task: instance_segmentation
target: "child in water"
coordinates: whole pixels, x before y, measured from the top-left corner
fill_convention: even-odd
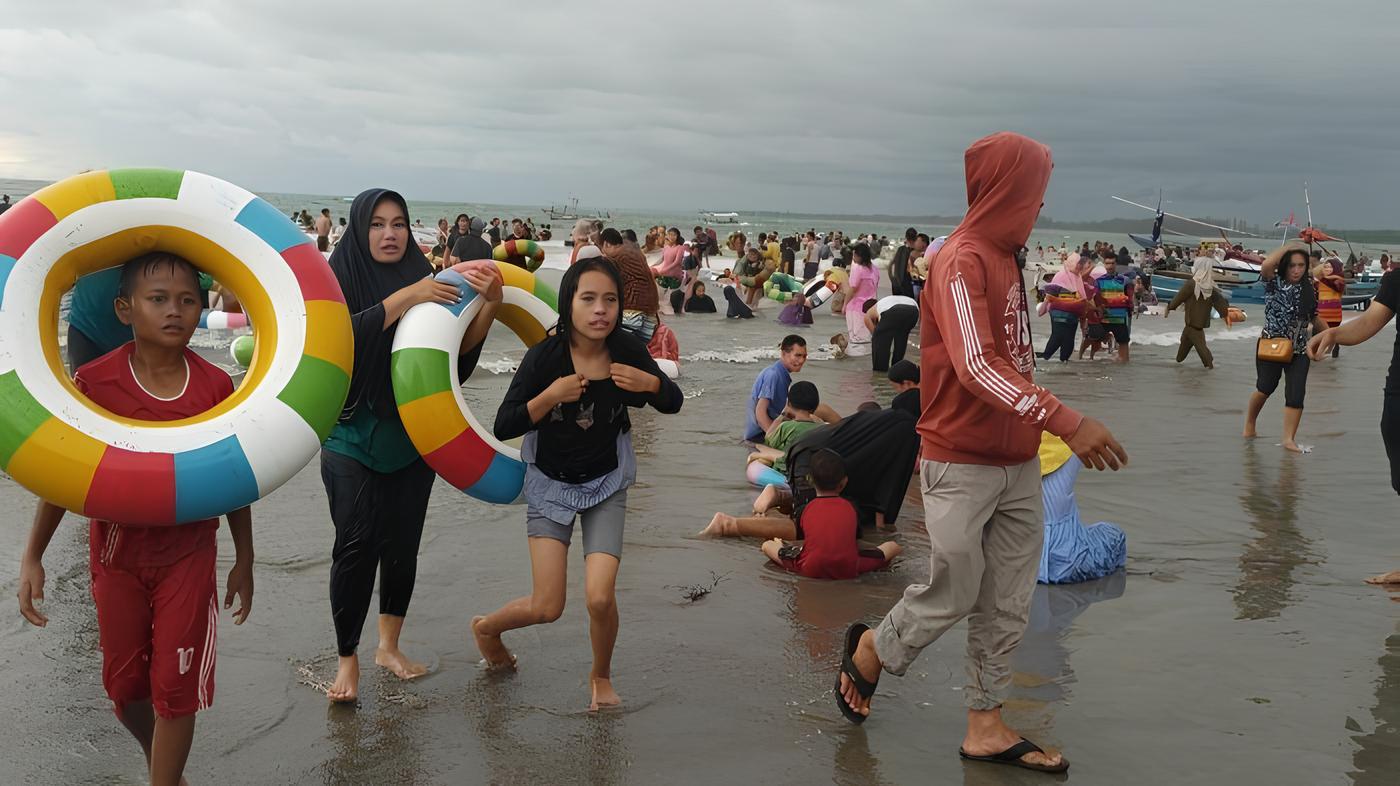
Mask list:
[[[637,464],[631,441],[629,408],[649,405],[663,413],[678,413],[684,400],[680,389],[662,373],[639,338],[619,327],[622,280],[616,268],[604,258],[577,261],[565,274],[559,287],[559,323],[553,331],[526,353],[499,409],[493,431],[500,441],[524,436],[526,524],[533,579],[532,593],[511,601],[491,614],[472,619],[476,642],[488,668],[514,668],[515,660],[500,638],[507,631],[557,620],[564,609],[568,550],[576,517],[581,523],[587,604],[593,650],[591,711],[621,703],[612,685],[610,666],[619,626],[615,587],[622,549],[628,487],[635,483]]]
[[[765,433],[763,443],[756,446],[748,458],[749,462],[757,461],[768,465],[780,473],[786,473],[786,454],[789,447],[810,430],[825,423],[815,414],[820,406],[820,394],[812,382],[800,381],[792,384],[788,390],[787,402],[783,410]]]
[[[218,519],[214,518],[172,526],[155,526],[94,520],[89,521],[91,593],[96,609],[103,663],[102,682],[121,724],[135,737],[146,758],[152,785],[178,784],[192,745],[196,712],[212,706],[217,614],[216,561]],[[118,416],[147,421],[177,420],[202,414],[234,393],[230,376],[187,348],[203,306],[197,271],[188,261],[172,254],[154,251],[124,264],[114,310],[122,323],[132,327],[133,340],[77,369],[73,384],[95,404]],[[43,556],[66,511],[41,499],[21,562],[18,597],[21,615],[35,626],[45,626],[49,619],[34,606],[44,598]],[[253,592],[251,510],[246,507],[226,514],[236,551],[223,606],[229,610],[236,594],[240,602],[233,623],[242,625],[250,611]]]
[[[767,540],[761,546],[762,551],[773,562],[787,570],[805,577],[823,579],[853,579],[866,572],[883,569],[903,550],[896,542],[885,542],[875,549],[860,549],[858,543],[857,511],[852,503],[839,495],[847,483],[844,462],[833,450],[823,449],[813,455],[810,463],[809,476],[818,496],[805,506],[797,524],[797,538],[803,541],[801,545],[787,545],[780,537]]]

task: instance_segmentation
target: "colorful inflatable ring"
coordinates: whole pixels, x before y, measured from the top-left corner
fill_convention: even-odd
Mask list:
[[[230,345],[230,356],[234,364],[239,368],[246,369],[250,366],[256,347],[255,337],[251,335],[242,335],[235,338]]]
[[[407,434],[427,463],[448,483],[479,500],[504,504],[520,501],[525,469],[519,450],[503,444],[474,417],[463,398],[456,376],[456,359],[465,330],[483,303],[459,271],[448,269],[436,277],[458,287],[462,300],[453,306],[431,303],[416,305],[402,317],[396,332],[391,359],[391,376],[398,409]],[[539,342],[557,321],[556,293],[528,271],[510,264],[495,262],[504,279],[504,298],[495,318],[511,329],[528,348]]]
[[[338,283],[313,243],[277,209],[243,189],[200,173],[155,169],[128,169],[84,173],[39,190],[0,216],[0,468],[35,495],[84,516],[149,525],[182,523],[213,517],[248,505],[277,488],[313,458],[339,416],[349,384],[353,347],[349,315]],[[78,278],[155,249],[180,254],[236,291],[259,331],[259,346],[244,381],[230,398],[199,416],[166,423],[116,417],[78,393],[65,370],[57,338],[60,299]]]
[[[803,287],[802,283],[792,276],[781,272],[774,272],[764,285],[764,292],[767,297],[778,302],[786,303],[802,292]]]
[[[802,292],[810,308],[815,309],[824,304],[836,293],[840,285],[820,274],[802,285]]]
[[[761,489],[769,485],[774,485],[784,488],[788,488],[788,481],[784,474],[778,471],[771,466],[759,461],[752,461],[747,464],[746,471],[746,479],[753,485]]]
[[[681,370],[678,362],[665,358],[654,358],[659,369],[670,379],[674,380],[680,378],[681,374]]]
[[[249,327],[249,319],[246,313],[234,312],[216,311],[205,309],[201,314],[198,328],[214,330],[228,330]]]
[[[500,262],[509,262],[523,268],[532,273],[538,269],[545,259],[545,251],[535,241],[511,238],[504,241],[493,249],[493,260]],[[525,260],[523,264],[514,260]]]

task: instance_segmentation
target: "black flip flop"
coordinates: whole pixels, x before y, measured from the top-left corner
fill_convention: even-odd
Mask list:
[[[867,716],[856,711],[846,702],[842,693],[840,675],[844,674],[849,678],[860,696],[867,699],[874,695],[878,682],[878,675],[874,682],[868,682],[860,673],[852,661],[862,635],[870,628],[862,622],[850,625],[846,633],[843,657],[833,690],[837,706],[848,721],[858,725],[864,722]]]
[[[1054,766],[1042,765],[1024,761],[1022,757],[1031,752],[1045,753],[1044,749],[1023,737],[1018,743],[999,753],[986,756],[977,756],[966,753],[960,746],[958,755],[965,760],[995,764],[1008,765],[1040,772],[1051,773],[1061,773],[1067,771],[1070,763],[1062,757],[1059,765]]]

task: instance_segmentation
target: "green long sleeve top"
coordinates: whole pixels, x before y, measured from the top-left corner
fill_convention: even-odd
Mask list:
[[[1194,280],[1186,280],[1168,307],[1168,313],[1180,307],[1184,307],[1186,327],[1205,329],[1210,326],[1212,310],[1218,312],[1223,319],[1227,317],[1228,302],[1218,286],[1209,298],[1196,297],[1195,284]]]

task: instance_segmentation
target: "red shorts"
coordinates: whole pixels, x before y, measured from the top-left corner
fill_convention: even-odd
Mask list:
[[[149,699],[159,717],[172,718],[189,715],[212,706],[218,610],[215,575],[216,543],[211,537],[210,542],[167,566],[123,569],[102,564],[98,558],[92,561],[92,591],[97,611],[100,645],[103,655],[103,685],[118,711],[128,702]]]
[[[832,570],[827,566],[813,564],[813,561],[803,562],[799,559],[783,558],[780,563],[788,571],[808,578],[829,579],[851,579],[863,574],[884,569],[889,561],[880,549],[858,549],[855,575],[847,575],[847,570]]]

